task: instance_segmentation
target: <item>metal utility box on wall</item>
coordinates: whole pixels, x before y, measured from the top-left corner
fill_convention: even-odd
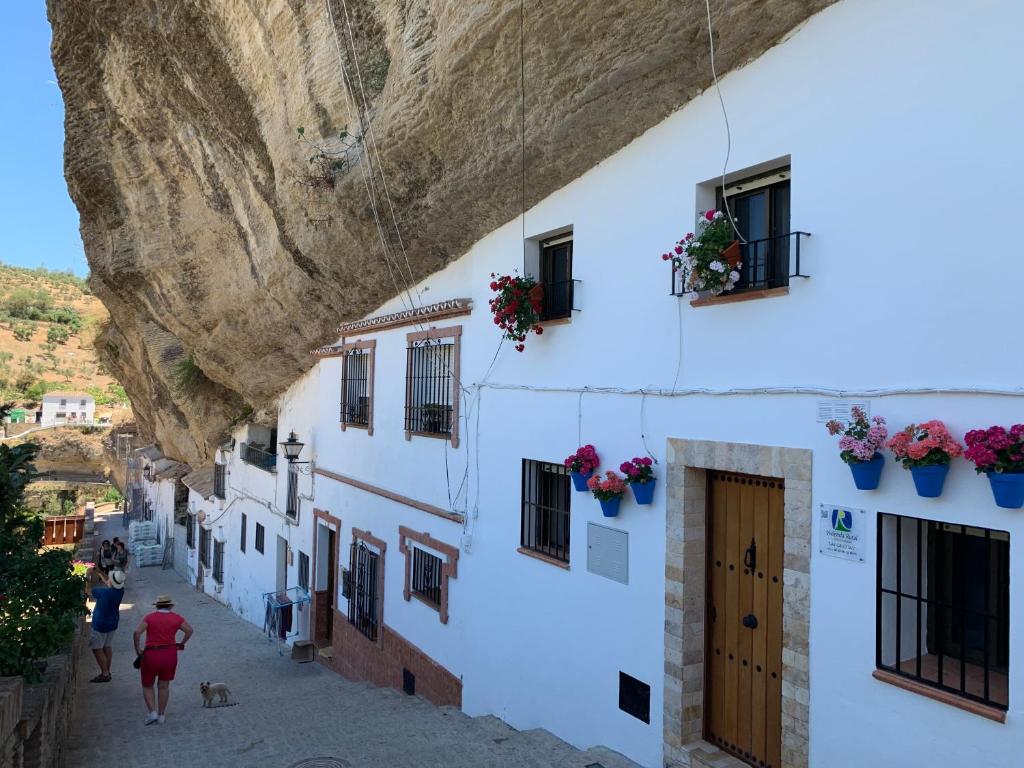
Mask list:
[[[591,572],[628,585],[628,532],[593,523],[588,523],[587,569]]]

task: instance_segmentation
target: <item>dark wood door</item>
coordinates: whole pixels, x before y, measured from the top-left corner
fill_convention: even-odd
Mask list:
[[[319,648],[330,646],[333,638],[333,617],[337,591],[336,586],[337,560],[336,531],[328,529],[327,536],[327,551],[323,553],[318,552],[316,557],[325,557],[328,563],[327,570],[326,589],[315,591],[314,596],[315,611],[314,618],[314,644]]]
[[[709,480],[708,535],[709,544],[706,667],[705,739],[758,768],[781,768],[781,724],[783,555],[784,489],[782,480],[711,471]]]

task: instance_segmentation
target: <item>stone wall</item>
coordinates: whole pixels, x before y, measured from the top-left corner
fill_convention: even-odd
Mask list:
[[[43,680],[36,684],[26,685],[21,678],[0,678],[0,768],[62,768],[65,764],[65,756],[70,725],[74,712],[77,690],[76,682],[78,669],[86,650],[87,629],[84,619],[67,652],[49,658]]]

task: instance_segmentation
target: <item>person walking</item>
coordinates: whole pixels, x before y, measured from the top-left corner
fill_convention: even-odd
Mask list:
[[[97,568],[101,574],[106,575],[113,566],[113,549],[109,540],[105,539],[102,542],[96,558],[96,563]]]
[[[174,679],[177,663],[177,652],[184,649],[194,630],[183,617],[173,611],[174,604],[169,596],[160,595],[154,603],[156,610],[146,615],[134,631],[134,646],[138,656],[137,663],[140,669],[143,692],[148,714],[144,724],[163,723],[169,696],[169,683]],[[176,640],[178,631],[184,633],[181,642]],[[155,696],[154,683],[158,687]]]
[[[87,584],[87,591],[95,603],[92,614],[92,620],[89,644],[100,670],[100,674],[89,680],[94,683],[110,682],[111,678],[112,646],[113,638],[119,623],[119,609],[123,597],[126,577],[123,571],[114,569],[108,575],[98,572],[98,579],[104,586],[94,587]]]
[[[126,573],[128,569],[128,565],[129,555],[127,550],[123,541],[117,541],[113,549],[113,555],[114,567]]]

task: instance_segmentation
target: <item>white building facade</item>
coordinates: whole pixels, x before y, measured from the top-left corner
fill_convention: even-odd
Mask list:
[[[309,594],[313,603],[295,608],[285,639],[312,641],[332,669],[527,728],[543,727],[581,748],[601,743],[645,764],[787,766],[1010,765],[1024,744],[1020,715],[1024,673],[1010,649],[1023,647],[1014,591],[1024,579],[1024,512],[995,506],[987,481],[955,459],[940,497],[925,499],[889,453],[877,490],[858,490],[823,423],[859,405],[896,428],[940,418],[958,438],[972,428],[1024,423],[1023,364],[994,330],[1008,327],[1023,266],[984,243],[995,222],[1012,221],[1010,186],[1024,154],[1010,126],[1022,124],[1021,101],[1007,98],[1014,32],[1024,21],[1019,4],[845,1],[813,17],[772,50],[721,80],[732,132],[728,175],[720,178],[726,139],[717,95],[709,91],[535,207],[519,219],[489,234],[442,271],[354,324],[281,399],[277,429],[245,427],[219,452],[217,493],[190,495],[199,526],[224,547],[215,588],[206,574],[203,587],[258,626],[267,621],[266,593]],[[747,278],[733,295],[694,300],[673,294],[664,252],[725,194],[745,230]],[[595,445],[604,471],[634,457],[652,457],[657,485],[651,505],[637,505],[628,493],[617,517],[605,517],[596,499],[573,489],[561,462],[583,444]],[[490,274],[530,273],[546,284],[547,320],[520,355],[500,339],[488,307]],[[279,446],[293,433],[304,447],[291,465]]]
[[[95,415],[95,399],[86,393],[76,392],[55,391],[45,394],[42,399],[41,416],[41,425],[46,426],[60,426],[82,424],[88,425],[93,423]]]

